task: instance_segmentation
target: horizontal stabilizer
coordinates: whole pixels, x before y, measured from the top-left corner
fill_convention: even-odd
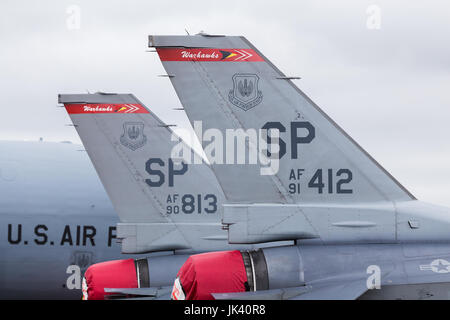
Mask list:
[[[135,300],[135,299],[140,300],[170,300],[170,294],[172,289],[171,285],[166,287],[161,287],[155,288],[157,287],[143,288],[105,288],[104,291],[111,294],[107,296],[108,299]]]
[[[358,298],[368,290],[365,278],[360,280],[350,281],[345,281],[333,283],[325,283],[321,285],[310,285],[308,291],[297,296],[292,298],[292,300],[354,300]]]
[[[253,291],[240,292],[232,293],[212,293],[212,296],[217,300],[288,300],[301,294],[307,291],[309,287],[303,286],[299,287],[267,290]]]
[[[248,292],[226,293],[212,293],[213,297],[217,300],[354,300],[358,298],[368,290],[365,279],[361,280],[348,282],[344,281],[330,284],[315,285],[311,285],[289,288],[266,290]]]

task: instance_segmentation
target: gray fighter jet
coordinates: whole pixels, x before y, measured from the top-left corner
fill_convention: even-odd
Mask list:
[[[294,243],[290,241],[265,244],[232,244],[228,242],[227,231],[222,228],[221,218],[225,198],[219,183],[210,167],[186,144],[175,135],[170,127],[161,121],[156,115],[134,96],[130,94],[114,94],[97,93],[93,94],[59,94],[59,102],[64,104],[120,219],[117,225],[117,238],[121,242],[122,253],[133,254],[164,253],[163,255],[136,260],[135,264],[122,270],[125,261],[117,261],[111,264],[99,264],[98,269],[95,265],[85,278],[85,299],[104,298],[103,293],[118,295],[136,295],[157,298],[169,298],[171,289],[178,270],[190,255],[202,252],[226,250],[250,250],[264,246],[279,246]],[[174,150],[188,158],[196,159],[197,163],[189,164],[180,159]],[[122,276],[131,274],[131,282],[123,280]],[[105,279],[104,274],[112,275]],[[144,290],[131,290],[148,288]]]
[[[186,238],[194,243],[183,244],[186,249],[173,250],[171,246],[152,248],[138,248],[131,237],[125,239],[118,246],[116,225],[120,222],[119,233],[123,226],[130,228],[129,222],[151,221],[152,217],[158,217],[159,211],[151,206],[166,200],[165,195],[154,202],[148,199],[142,204],[143,216],[138,219],[137,214],[119,219],[83,147],[67,142],[56,143],[50,142],[0,141],[0,224],[2,228],[0,235],[0,299],[81,299],[83,274],[90,265],[101,262],[127,258],[136,261],[136,265],[145,265],[151,278],[152,286],[169,288],[165,294],[168,298],[177,271],[191,253],[212,249],[221,250],[228,248],[226,232],[222,230],[219,217],[215,212],[222,207],[223,195],[217,181],[208,166],[202,165],[191,175],[189,184],[196,184],[204,202],[203,214],[208,217],[198,217],[199,225],[188,223],[185,230],[180,224],[176,227],[187,234]],[[145,133],[149,137],[142,147],[149,158],[158,159],[166,163],[167,181],[174,180],[174,185],[170,190],[174,195],[174,204],[165,208],[175,215],[186,208],[175,203],[190,200],[182,195],[185,190],[178,187],[182,176],[175,165],[169,169],[169,155],[164,152],[172,145],[170,128],[150,113],[149,120],[156,126],[152,129],[145,127]],[[140,199],[127,199],[127,192],[135,192],[118,180],[118,192],[126,200],[138,205]],[[124,152],[136,147],[135,140],[128,144],[122,137],[123,145],[119,142],[123,133],[123,126],[117,140]],[[117,164],[117,169],[113,167],[112,176],[122,180],[118,175],[123,164],[112,154],[109,161]],[[118,95],[108,95],[94,94],[87,97],[98,102],[108,97],[118,103]],[[160,174],[157,169],[149,178],[157,180]],[[181,246],[176,239],[171,240],[169,235],[169,240],[174,242],[177,248]],[[130,136],[137,136],[139,131],[133,131]],[[137,237],[141,244],[146,242]],[[141,174],[147,174],[145,167]],[[137,253],[129,255],[123,253]]]
[[[450,273],[450,210],[419,201],[384,169],[295,85],[291,78],[280,71],[244,37],[218,36],[202,34],[193,36],[149,36],[149,46],[155,48],[182,104],[193,126],[201,129],[196,131],[225,196],[221,221],[228,234],[228,242],[236,244],[255,244],[269,241],[294,240],[295,245],[278,248],[268,248],[249,254],[264,257],[251,264],[249,274],[253,284],[248,292],[230,293],[210,292],[216,298],[252,298],[333,299],[378,298],[448,298]],[[264,155],[260,161],[240,163],[233,156],[240,153],[249,156],[255,150]],[[219,146],[210,144],[214,139],[231,138]],[[218,150],[234,155],[224,160],[217,156]],[[271,161],[276,163],[269,172],[264,171]],[[255,139],[254,132],[259,132],[262,139]],[[264,143],[269,145],[264,151]]]
[[[202,34],[194,36],[150,36],[149,45],[155,48],[204,148],[209,164],[199,161],[188,147],[176,139],[163,143],[172,132],[132,95],[105,94],[85,95],[60,95],[59,101],[65,105],[120,219],[116,235],[122,242],[122,251],[128,253],[173,252],[173,256],[166,256],[159,266],[182,265],[177,274],[171,295],[172,299],[195,298],[238,299],[404,299],[448,298],[450,274],[450,209],[420,202],[389,174],[299,89],[245,38]],[[101,272],[92,271],[89,276],[92,295],[97,284],[103,292],[167,299],[168,279],[175,277],[174,270],[152,269],[156,259],[148,258],[144,264],[136,262],[132,276],[140,279],[126,288],[102,277],[109,266],[101,265]]]

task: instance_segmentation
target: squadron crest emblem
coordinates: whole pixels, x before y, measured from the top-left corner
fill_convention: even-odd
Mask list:
[[[256,106],[262,101],[263,97],[262,92],[258,88],[259,77],[255,74],[236,74],[232,77],[233,81],[233,89],[229,91],[229,101],[236,106],[246,111]]]
[[[144,123],[140,122],[125,122],[123,126],[124,131],[120,138],[120,141],[122,145],[134,151],[140,148],[145,145],[147,141],[147,137],[143,134],[144,128]]]

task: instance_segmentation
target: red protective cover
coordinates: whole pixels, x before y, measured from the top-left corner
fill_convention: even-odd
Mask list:
[[[83,296],[88,300],[103,300],[108,293],[104,293],[104,288],[136,288],[138,287],[136,271],[134,259],[127,259],[125,260],[116,260],[99,263],[90,266],[86,271],[84,277],[86,282],[87,288],[83,288]],[[87,292],[87,297],[85,294],[85,289]]]
[[[245,292],[245,282],[247,282],[247,277],[243,260],[241,253],[237,251],[225,251],[200,254],[190,256],[181,268],[178,273],[185,296],[186,300],[213,300],[211,293],[218,293],[241,292]]]

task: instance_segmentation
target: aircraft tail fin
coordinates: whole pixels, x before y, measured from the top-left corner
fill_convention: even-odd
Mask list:
[[[194,128],[202,128],[196,131],[229,203],[355,203],[411,200],[415,198],[348,135],[292,82],[294,77],[287,76],[278,69],[244,37],[230,36],[149,36],[149,47],[155,47],[179,98]],[[264,140],[272,147],[271,140],[277,138],[271,131],[279,134],[278,150],[273,149],[277,156],[270,159],[272,173],[263,173],[262,169],[267,165],[258,160],[252,163],[248,160],[253,149],[259,149]],[[234,143],[229,139],[243,139],[241,144],[246,164],[236,165],[239,155],[239,143]],[[223,137],[223,149],[218,153],[213,143]],[[230,150],[238,154],[227,158]],[[257,139],[260,132],[266,139]]]
[[[118,237],[122,239],[122,250],[128,253],[192,248],[192,242],[197,242],[196,247],[201,248],[202,244],[201,238],[221,237],[220,214],[223,193],[211,169],[204,163],[192,165],[171,158],[173,147],[180,146],[188,153],[194,152],[181,141],[171,139],[173,131],[131,94],[59,94],[59,102],[63,103],[106,190],[121,221],[118,230]]]

